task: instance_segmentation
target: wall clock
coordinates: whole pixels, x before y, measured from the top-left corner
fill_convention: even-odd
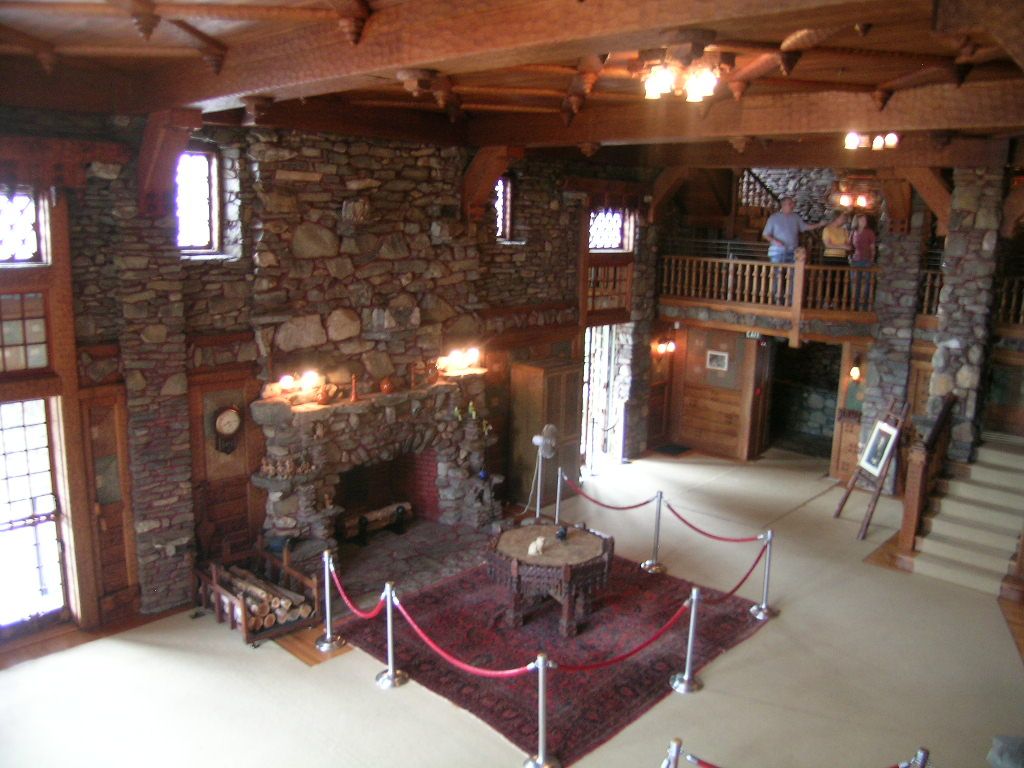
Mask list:
[[[227,454],[232,453],[236,447],[242,424],[242,413],[236,406],[227,406],[219,409],[213,413],[213,423],[215,438],[215,447],[217,451]]]

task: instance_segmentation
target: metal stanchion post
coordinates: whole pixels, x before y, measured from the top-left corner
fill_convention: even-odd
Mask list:
[[[779,614],[768,605],[768,596],[771,565],[773,534],[773,530],[769,530],[762,534],[766,546],[763,587],[762,600],[760,605],[755,605],[750,608],[750,611],[758,621],[763,621]]]
[[[697,628],[697,617],[700,598],[700,587],[692,587],[690,602],[690,614],[689,633],[687,643],[685,669],[683,674],[677,673],[670,678],[670,685],[676,692],[687,694],[701,690],[703,684],[692,674],[693,654]]]
[[[665,573],[666,567],[658,561],[659,554],[660,526],[661,513],[663,498],[663,493],[659,490],[656,495],[656,501],[652,558],[642,563],[640,567],[647,573]]]
[[[548,661],[546,654],[539,653],[535,662],[528,665],[538,671],[538,753],[524,762],[523,768],[561,768],[561,764],[556,758],[548,756],[546,752],[546,670],[555,666],[553,662]]]
[[[331,578],[332,564],[329,550],[325,549],[322,554],[324,569],[324,634],[315,641],[315,648],[322,653],[327,653],[345,645],[346,641],[339,636],[333,634],[332,623],[331,591],[332,587]]]
[[[660,768],[678,768],[678,762],[681,755],[682,745],[682,741],[678,738],[673,738],[670,743],[666,759],[662,763]]]
[[[555,524],[559,526],[560,520],[560,508],[562,492],[562,482],[563,474],[561,466],[558,466],[557,473],[555,516]]]
[[[387,638],[387,652],[388,668],[377,675],[375,679],[378,686],[383,689],[388,689],[402,686],[409,681],[408,674],[401,670],[395,669],[394,660],[393,608],[395,599],[394,592],[394,582],[388,581],[385,586]]]

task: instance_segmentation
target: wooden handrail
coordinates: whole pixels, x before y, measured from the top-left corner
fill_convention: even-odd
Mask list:
[[[957,398],[951,393],[944,397],[938,416],[928,435],[914,443],[909,451],[907,476],[903,502],[903,518],[897,542],[898,551],[908,554],[914,551],[916,537],[922,516],[946,458],[952,430],[952,412]]]

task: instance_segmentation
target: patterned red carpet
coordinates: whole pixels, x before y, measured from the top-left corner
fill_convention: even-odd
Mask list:
[[[608,586],[596,602],[595,611],[576,638],[562,638],[558,631],[558,605],[551,600],[528,616],[524,627],[513,629],[503,626],[505,591],[489,582],[484,565],[472,568],[414,594],[397,594],[408,613],[439,646],[467,663],[490,669],[523,667],[543,651],[558,664],[583,665],[615,657],[646,641],[670,618],[690,593],[691,583],[666,575],[646,575],[635,563],[615,557]],[[594,671],[574,672],[555,669],[548,673],[548,753],[567,765],[599,746],[671,692],[669,677],[684,668],[689,616],[687,612],[673,628],[652,645],[626,661]],[[535,673],[512,679],[487,679],[455,669],[426,646],[395,611],[396,667],[408,673],[410,677],[486,722],[530,756],[537,751],[537,677]],[[749,614],[750,601],[735,597],[711,604],[721,593],[702,588],[694,666],[696,670],[751,635],[761,625]],[[384,614],[369,622],[352,617],[336,624],[339,634],[385,663],[387,654]]]

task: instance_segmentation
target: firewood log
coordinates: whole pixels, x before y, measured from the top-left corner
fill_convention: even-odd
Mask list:
[[[263,584],[254,582],[235,573],[235,568],[233,565],[227,573],[223,572],[221,574],[225,584],[230,585],[235,591],[242,591],[261,601],[269,603],[270,607],[275,608],[280,605],[280,600],[269,592]]]
[[[279,606],[288,609],[305,601],[305,596],[262,578],[247,570],[233,565],[230,569],[231,573],[237,577],[257,585],[271,595],[280,599]],[[272,607],[279,607],[272,603]]]
[[[277,622],[276,616],[272,613],[268,613],[262,620],[262,628],[267,629],[272,628]]]

